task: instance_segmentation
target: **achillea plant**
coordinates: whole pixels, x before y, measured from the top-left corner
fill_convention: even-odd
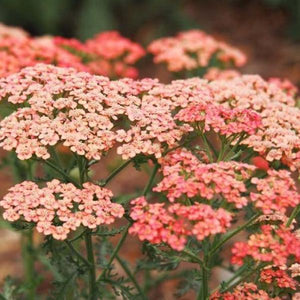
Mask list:
[[[143,299],[149,299],[152,289],[162,282],[176,278],[181,280],[177,296],[193,289],[191,297],[199,299],[296,299],[299,286],[300,238],[297,220],[299,212],[300,197],[293,175],[299,171],[299,148],[300,112],[296,105],[297,90],[290,82],[277,79],[265,80],[257,75],[242,75],[237,73],[205,79],[195,78],[176,80],[166,84],[153,79],[134,80],[127,78],[115,80],[70,68],[36,63],[0,79],[0,104],[8,111],[0,122],[0,147],[14,154],[11,166],[25,170],[22,180],[10,189],[0,202],[3,212],[3,218],[22,231],[29,241],[25,246],[25,282],[10,288],[15,297],[34,299],[41,295],[38,289],[39,281],[35,277],[35,260],[49,267],[55,282],[47,294],[55,299]],[[87,54],[101,65],[102,59],[113,61],[122,57],[123,63],[131,65],[142,55],[142,49],[113,32],[99,35],[85,43],[70,39],[52,38],[37,42],[52,45],[74,57],[82,58]],[[244,64],[244,56],[237,50],[198,31],[192,31],[170,40],[156,41],[154,49],[166,52],[169,58],[173,52],[166,46],[176,43],[177,50],[195,44],[200,66],[206,66],[214,55],[225,64],[231,61],[238,65]],[[113,193],[114,185],[106,186],[130,164],[141,172],[150,171],[149,179],[143,190],[130,195]],[[117,161],[125,160],[106,178],[96,182],[91,169],[107,154],[113,154]],[[124,244],[128,243],[128,235],[136,237],[134,243],[141,246],[143,256],[135,265],[124,262]],[[230,278],[217,285],[213,277],[218,266],[232,273]],[[32,231],[40,233],[43,246],[32,244]],[[234,237],[230,258],[223,256],[223,250]],[[187,54],[180,52],[178,57],[187,61]],[[85,64],[79,61],[87,69],[91,62]],[[19,39],[28,41],[26,35]]]

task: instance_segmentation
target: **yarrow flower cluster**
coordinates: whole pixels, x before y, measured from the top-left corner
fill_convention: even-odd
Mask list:
[[[63,48],[84,58],[87,69],[90,73],[102,75],[112,78],[120,78],[125,77],[136,78],[138,75],[138,70],[133,66],[139,59],[145,55],[144,49],[138,44],[133,42],[126,38],[121,36],[117,31],[108,31],[96,35],[93,39],[88,39],[84,44],[74,39],[67,39],[59,37],[55,37],[54,40],[55,45]]]
[[[247,198],[243,194],[246,190],[245,181],[251,177],[251,173],[255,170],[255,166],[236,162],[202,163],[191,153],[185,150],[179,150],[169,154],[166,158],[161,161],[162,167],[163,180],[153,190],[157,192],[167,192],[168,199],[172,202],[184,195],[190,198],[199,197],[209,200],[220,197],[224,197],[228,203],[233,203],[235,207],[240,208],[247,204]]]
[[[177,251],[183,250],[187,241],[188,236],[195,236],[200,241],[209,236],[225,232],[229,226],[232,218],[230,213],[221,208],[214,211],[211,206],[203,204],[197,203],[187,206],[176,203],[166,206],[165,203],[148,203],[144,196],[131,201],[132,207],[130,215],[134,222],[129,232],[134,235],[138,235],[139,239],[143,241],[146,240],[152,243],[156,244],[164,242]],[[210,219],[210,223],[206,221]]]
[[[35,223],[37,231],[46,235],[52,235],[54,239],[65,240],[71,231],[75,231],[78,227],[82,226],[93,229],[102,224],[110,224],[114,222],[116,218],[121,218],[124,213],[124,208],[119,204],[111,202],[112,192],[106,188],[102,188],[91,183],[84,183],[82,189],[78,189],[71,183],[62,183],[57,180],[53,180],[47,183],[46,187],[41,188],[33,182],[29,181],[25,181],[12,187],[0,202],[0,206],[4,208],[3,218],[11,222],[19,220]]]
[[[247,242],[237,242],[232,249],[233,256],[231,261],[235,264],[242,265],[245,258],[248,257],[252,258],[255,262],[266,262],[272,264],[273,266],[280,267],[287,265],[288,259],[294,256],[295,262],[300,263],[300,239],[291,229],[285,226],[285,224],[276,225],[268,224],[263,224],[260,228],[261,232],[250,235],[250,236]]]
[[[248,164],[233,161],[227,162],[207,163],[199,161],[197,157],[187,150],[182,149],[170,153],[163,159],[161,160],[163,179],[153,190],[157,192],[167,192],[167,197],[172,203],[184,195],[190,198],[196,197],[200,202],[203,199],[210,200],[225,199],[227,203],[233,203],[236,208],[241,208],[251,202],[253,202],[255,207],[260,210],[265,214],[269,214],[275,212],[280,212],[284,213],[288,207],[296,207],[300,202],[300,196],[297,192],[295,184],[289,172],[284,170],[277,171],[273,170],[268,171],[266,177],[260,179],[255,176],[256,167]],[[250,196],[248,198],[246,182],[250,181],[255,189],[250,192]]]
[[[191,105],[186,108],[181,110],[174,118],[180,121],[195,124],[197,128],[203,132],[212,130],[222,135],[229,136],[233,134],[239,134],[244,133],[249,134],[254,134],[261,124],[260,116],[256,113],[250,110],[244,109],[229,109],[221,106],[212,104],[203,103],[199,104]]]
[[[262,124],[256,133],[243,140],[241,143],[251,147],[261,155],[265,156],[268,161],[280,160],[287,165],[293,170],[299,169],[300,163],[300,113],[299,108],[295,107],[295,102],[296,88],[290,84],[278,84],[282,81],[272,79],[268,82],[256,75],[244,75],[228,80],[215,80],[209,83],[209,87],[211,88],[215,101],[232,108],[251,109],[257,112],[261,116]]]
[[[260,281],[268,284],[272,284],[272,286],[277,286],[280,288],[289,288],[295,290],[297,289],[297,285],[298,285],[297,281],[292,279],[287,273],[286,271],[278,268],[267,268],[263,270],[262,270],[260,274]]]
[[[294,181],[291,176],[290,172],[283,170],[276,171],[276,170],[271,169],[267,171],[268,176],[264,178],[252,178],[251,183],[255,184],[257,192],[251,192],[250,195],[251,200],[255,202],[256,207],[261,209],[265,214],[269,214],[273,212],[277,212],[285,213],[288,207],[293,207],[297,206],[300,202],[300,194],[298,194],[296,186]]]
[[[269,296],[264,290],[260,290],[254,283],[243,283],[234,288],[233,292],[226,292],[224,293],[216,292],[208,299],[213,300],[239,300],[243,299],[252,300],[269,300],[273,299],[276,300],[280,300],[279,296],[274,298]]]
[[[189,31],[181,32],[176,36],[163,38],[153,41],[148,47],[148,51],[154,55],[154,63],[166,63],[169,70],[173,72],[178,72],[184,70],[190,70],[209,66],[212,59],[215,56],[222,66],[243,66],[246,62],[246,56],[238,49],[216,39],[200,30],[191,30]]]
[[[171,100],[158,102],[158,97],[147,93],[153,87],[159,85],[156,81],[147,79],[139,81],[127,79],[111,82],[108,78],[96,76],[86,73],[79,73],[70,68],[60,68],[49,65],[37,65],[31,68],[27,68],[0,81],[0,98],[6,98],[8,102],[17,105],[17,110],[0,122],[0,134],[1,146],[7,150],[16,149],[17,154],[20,159],[28,159],[33,155],[45,159],[50,158],[48,147],[61,143],[80,155],[85,155],[87,159],[100,159],[103,153],[113,147],[117,143],[121,143],[116,151],[125,159],[133,157],[137,154],[141,153],[160,157],[165,148],[174,146],[191,127],[187,125],[183,126],[177,125],[173,119],[170,107],[174,106]],[[130,128],[123,128],[119,121],[123,117],[128,117]]]
[[[0,78],[19,71],[24,67],[31,66],[41,63],[51,64],[63,67],[71,67],[75,68],[79,71],[86,71],[94,74],[105,75],[113,78],[126,77],[136,78],[139,75],[137,69],[133,66],[145,53],[142,47],[126,38],[121,36],[118,32],[110,31],[99,34],[85,43],[82,43],[75,39],[67,39],[59,37],[53,37],[47,36],[35,38],[20,29],[7,27],[1,24],[0,29]]]

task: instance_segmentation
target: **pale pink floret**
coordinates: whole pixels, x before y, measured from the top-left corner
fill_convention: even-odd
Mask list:
[[[114,222],[116,218],[121,218],[124,213],[124,208],[119,204],[111,202],[112,193],[109,189],[102,188],[91,183],[84,183],[83,189],[79,189],[70,183],[62,183],[57,180],[52,180],[43,188],[39,188],[35,183],[28,181],[16,185],[9,189],[9,193],[0,201],[0,205],[4,208],[3,218],[9,221],[23,220],[35,223],[37,230],[45,235],[52,235],[54,239],[64,240],[71,231],[75,231],[78,227],[83,226],[93,229],[102,224],[110,224]]]

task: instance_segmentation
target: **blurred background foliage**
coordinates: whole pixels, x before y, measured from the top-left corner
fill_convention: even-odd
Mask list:
[[[83,40],[92,36],[96,33],[104,30],[117,29],[123,34],[132,38],[136,37],[145,42],[156,37],[175,33],[180,30],[201,27],[201,20],[194,20],[189,13],[190,10],[199,10],[204,2],[212,2],[215,0],[96,0],[0,0],[0,21],[9,25],[13,25],[22,27],[34,35],[42,35],[46,34],[57,35],[61,35],[67,37],[76,37]],[[289,16],[290,23],[287,32],[293,39],[300,39],[300,0],[256,0],[271,9],[277,9],[284,10]],[[235,6],[242,6],[254,0],[217,0],[218,3],[223,2]]]

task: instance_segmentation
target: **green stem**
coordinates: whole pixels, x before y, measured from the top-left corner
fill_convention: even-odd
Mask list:
[[[202,268],[202,278],[201,287],[198,295],[197,300],[206,300],[208,297],[208,273],[206,269],[204,268]]]
[[[227,286],[231,284],[233,282],[245,272],[248,270],[249,273],[248,267],[249,269],[249,265],[243,265],[242,267],[238,269],[230,279],[225,283],[226,285]],[[221,285],[220,285],[212,291],[212,294],[218,290],[221,290],[224,284],[224,283]]]
[[[292,223],[293,221],[297,216],[300,211],[300,205],[296,206],[293,210],[292,213],[289,218],[286,224],[286,227],[289,227]]]
[[[36,278],[36,274],[34,269],[34,265],[35,259],[33,255],[33,233],[32,228],[28,230],[23,232],[22,235],[22,254],[24,267],[25,279],[26,289],[26,293],[27,299],[31,300],[35,299],[35,292],[36,284],[35,286]]]
[[[152,186],[154,180],[157,172],[159,168],[159,164],[156,163],[153,169],[152,173],[148,182],[143,191],[143,196],[146,196],[150,190]]]
[[[88,267],[90,268],[91,266],[89,261],[78,252],[76,248],[75,249],[71,242],[71,241],[66,240],[65,242],[67,246],[68,246],[71,251],[72,252]]]
[[[197,256],[186,249],[185,249],[181,252],[183,253],[190,257],[191,258],[198,263],[199,263],[199,265],[203,268],[207,269],[203,261],[198,257]]]
[[[201,138],[202,137],[203,142],[206,149],[206,152],[208,156],[210,162],[213,162],[213,158],[212,151],[210,147],[206,137],[205,134],[204,135],[201,131],[200,133]]]
[[[79,187],[79,184],[75,181],[71,177],[58,167],[54,164],[52,163],[48,160],[44,160],[43,162],[50,167],[63,176],[63,178],[69,182],[73,183],[76,187]]]
[[[127,161],[114,170],[113,171],[101,184],[101,186],[105,186],[107,184],[120,172],[128,165],[130,164],[132,160],[129,160]]]
[[[107,270],[109,269],[114,259],[118,253],[126,238],[128,234],[128,230],[131,225],[131,223],[129,223],[125,229],[119,241],[110,258],[107,264],[107,265],[98,278],[97,281],[101,281],[105,275],[106,271]]]
[[[91,232],[86,232],[85,235],[85,240],[87,255],[87,259],[90,265],[89,272],[89,300],[95,300],[97,299],[96,290],[97,290],[96,281],[95,262],[93,250],[93,246],[92,241]]]
[[[222,290],[222,293],[224,293],[243,282],[248,278],[254,273],[258,271],[268,265],[270,263],[261,263],[255,268],[254,268],[248,272],[243,275],[239,280],[235,282],[231,285]]]
[[[224,239],[217,244],[213,249],[212,248],[208,254],[209,258],[210,257],[222,247],[227,241],[240,232],[246,228],[262,214],[260,213],[258,213],[251,218],[244,224],[238,227],[227,234]]]
[[[132,282],[135,287],[139,293],[142,299],[147,299],[147,298],[142,289],[136,280],[134,276],[131,272],[127,265],[124,262],[118,255],[116,255],[116,259],[119,263],[129,278]]]

